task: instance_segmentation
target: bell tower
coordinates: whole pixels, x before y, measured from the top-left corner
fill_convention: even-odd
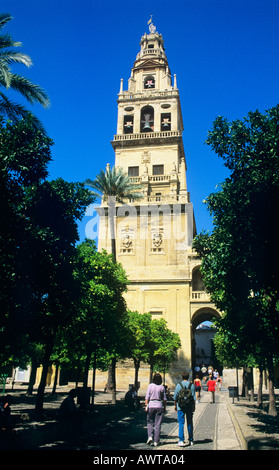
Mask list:
[[[123,91],[123,80],[121,80],[120,91],[118,98],[118,109],[117,132],[112,143],[115,153],[115,165],[121,167],[126,170],[131,178],[138,178],[144,187],[144,193],[149,202],[162,202],[179,201],[188,202],[188,196],[186,182],[186,165],[182,138],[183,124],[179,94],[176,81],[176,76],[172,77],[165,51],[164,42],[161,34],[156,31],[156,27],[151,23],[149,27],[150,33],[143,36],[140,42],[141,49],[137,56],[132,69],[127,91]]]
[[[182,345],[169,373],[168,383],[183,370],[192,370],[192,349],[193,341],[191,316],[197,309],[197,302],[202,301],[204,309],[209,299],[205,296],[192,297],[192,273],[199,263],[192,249],[192,240],[196,233],[194,215],[186,180],[186,164],[183,141],[183,121],[176,75],[172,76],[166,54],[162,35],[158,33],[153,23],[149,21],[149,33],[142,36],[140,43],[140,49],[132,68],[126,91],[122,79],[118,96],[117,132],[113,139],[112,144],[115,154],[115,166],[123,169],[134,183],[138,183],[142,194],[142,200],[130,200],[124,205],[117,205],[115,214],[116,252],[117,260],[123,265],[129,280],[129,284],[126,299],[128,308],[142,313],[150,312],[153,318],[164,318],[171,330],[179,334]],[[100,224],[98,249],[105,249],[110,253],[109,227],[106,202],[103,202],[100,209]],[[148,384],[149,372],[147,367],[145,377],[142,365],[139,372],[141,384]],[[133,367],[126,385],[133,380]]]

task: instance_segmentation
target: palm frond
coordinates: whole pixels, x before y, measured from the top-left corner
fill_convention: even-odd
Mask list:
[[[5,34],[0,36],[0,49],[16,47],[21,47],[23,43],[16,41],[15,42],[9,34]]]
[[[0,29],[1,29],[11,20],[12,20],[13,17],[8,13],[4,13],[0,14]]]
[[[24,65],[28,67],[32,66],[32,60],[28,55],[23,53],[9,50],[9,48],[22,46],[20,42],[15,42],[10,35],[6,34],[7,35],[0,35],[0,85],[6,89],[12,88],[14,90],[20,93],[30,104],[38,103],[42,105],[46,108],[50,105],[50,101],[45,91],[39,86],[33,83],[28,79],[12,72],[9,66],[15,63]],[[14,119],[19,116],[23,117],[28,111],[24,108],[7,99],[6,95],[2,94],[1,107],[3,113]],[[2,29],[12,18],[10,14],[6,13],[0,15],[0,29]],[[12,106],[14,106],[14,111],[13,113]],[[39,125],[41,121],[37,120]]]
[[[21,119],[25,119],[28,115],[31,115],[33,119],[33,122],[37,129],[45,134],[45,130],[43,125],[41,121],[34,115],[29,111],[21,105],[14,102],[8,99],[4,93],[0,92],[0,115],[4,116],[9,120],[15,123],[21,120]]]
[[[130,181],[128,174],[124,172],[121,168],[119,169],[114,167],[111,169],[101,170],[94,180],[88,179],[85,182],[85,184],[92,188],[94,195],[100,196],[101,194],[106,200],[109,197],[115,197],[117,202],[121,203],[125,203],[125,199],[139,199],[143,197],[141,190],[141,186],[139,184],[135,184]]]
[[[94,190],[91,191],[93,195],[97,197],[101,197],[102,195],[102,190],[98,188],[95,181],[88,179],[86,180],[85,180],[84,184],[88,186]]]
[[[0,62],[0,85],[7,89],[10,88],[11,80],[11,73],[9,67],[5,66],[1,66],[1,60]]]
[[[5,50],[0,52],[0,67],[2,66],[6,66],[14,63],[21,64],[22,64],[28,67],[32,66],[32,61],[30,57],[26,54],[20,52],[14,51]]]
[[[45,91],[39,86],[33,83],[28,79],[22,76],[16,74],[12,74],[11,78],[11,82],[10,84],[11,88],[19,92],[32,104],[36,102],[41,104],[45,107],[48,107],[50,105],[50,101]]]

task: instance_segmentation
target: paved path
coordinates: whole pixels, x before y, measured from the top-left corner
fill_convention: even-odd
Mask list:
[[[216,394],[216,403],[210,404],[210,393],[202,392],[201,402],[197,403],[194,415],[194,446],[186,446],[187,450],[241,450],[242,448],[234,425],[229,412],[227,402],[222,393]],[[177,451],[185,449],[177,446],[178,438],[177,412],[173,411],[168,411],[166,418],[168,418],[167,422],[163,422],[161,436],[161,442],[160,449]],[[138,450],[147,447],[139,443],[131,447]],[[187,430],[185,424],[185,438],[187,438]]]
[[[16,417],[18,438],[8,442],[8,447],[4,442],[0,443],[0,448],[5,450],[12,449],[45,449],[90,450],[102,452],[108,450],[114,451],[131,450],[145,450],[154,452],[156,448],[147,446],[146,414],[143,408],[139,411],[134,413],[128,413],[123,405],[124,391],[117,391],[117,405],[110,405],[111,397],[100,391],[96,392],[95,400],[96,406],[95,411],[90,418],[92,425],[86,426],[81,425],[79,431],[74,425],[73,429],[61,429],[57,420],[57,411],[62,400],[68,395],[69,387],[59,387],[56,395],[52,395],[50,388],[46,394],[44,403],[45,419],[41,422],[37,422],[33,418],[35,402],[35,393],[33,397],[26,396],[26,387],[19,387],[11,392],[13,396],[12,413]],[[177,415],[174,411],[173,402],[169,401],[167,407],[167,411],[163,421],[161,436],[161,444],[158,448],[166,451],[195,450],[228,450],[239,449],[248,450],[279,450],[279,425],[278,421],[279,411],[279,389],[276,390],[278,417],[268,416],[268,391],[264,389],[263,400],[263,406],[260,410],[256,404],[242,397],[234,401],[229,397],[227,389],[222,389],[221,393],[216,395],[216,404],[209,404],[210,396],[205,390],[202,394],[201,403],[197,404],[194,416],[194,432],[195,446],[182,448],[177,447],[178,435]],[[31,419],[24,420],[29,414]]]
[[[210,393],[202,392],[201,402],[196,405],[196,410],[194,414],[194,446],[181,447],[177,446],[178,438],[178,431],[177,414],[174,410],[173,402],[168,404],[166,413],[163,419],[160,444],[157,448],[146,445],[147,437],[146,414],[143,409],[129,414],[123,418],[113,419],[106,423],[101,424],[90,431],[75,437],[75,439],[70,441],[59,441],[40,446],[41,449],[46,449],[99,450],[110,450],[163,451],[171,451],[176,452],[188,450],[241,450],[242,448],[229,412],[227,401],[222,393],[216,394],[216,403],[210,404]],[[187,437],[187,428],[186,433],[185,437]]]

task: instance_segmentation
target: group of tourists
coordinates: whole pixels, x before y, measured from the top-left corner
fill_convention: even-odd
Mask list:
[[[203,363],[201,366],[196,366],[194,369],[195,374],[195,378],[193,382],[194,384],[196,396],[197,403],[200,402],[201,392],[203,383],[207,391],[211,392],[212,396],[211,403],[215,403],[215,391],[219,392],[222,384],[222,379],[217,369],[210,366],[206,367]]]
[[[218,371],[213,369],[210,365],[207,369],[204,365],[203,371],[200,367],[199,370],[195,370],[196,376],[193,382],[189,381],[189,372],[183,372],[181,378],[182,380],[176,385],[173,397],[174,403],[174,408],[177,412],[178,424],[178,446],[185,446],[184,427],[186,420],[189,442],[190,447],[194,444],[193,433],[193,414],[195,410],[196,403],[200,402],[202,386],[204,381],[205,388],[211,395],[211,399],[210,403],[215,403],[215,392],[219,390],[222,382]],[[162,384],[162,376],[157,372],[153,377],[153,381],[148,387],[145,397],[145,409],[147,413],[147,432],[148,436],[147,445],[159,446],[161,426],[163,415],[166,410],[167,397],[165,388]]]
[[[213,367],[212,365],[208,365],[202,364],[200,365],[196,365],[194,368],[194,375],[196,376],[198,375],[200,379],[204,380],[202,381],[207,381],[210,375],[217,381],[218,378],[220,378],[220,375],[218,369]]]
[[[145,407],[147,414],[147,432],[148,434],[147,445],[159,446],[161,426],[163,415],[166,410],[166,406],[167,400],[165,387],[162,384],[162,376],[157,372],[153,377],[153,381],[148,387],[145,398]],[[193,414],[195,410],[195,405],[196,397],[194,384],[189,379],[189,373],[184,371],[181,378],[182,380],[176,386],[173,397],[174,403],[174,408],[177,413],[179,427],[178,436],[179,439],[177,445],[181,446],[185,446],[184,431],[185,418],[186,418],[189,441],[189,445],[194,445],[193,434]]]

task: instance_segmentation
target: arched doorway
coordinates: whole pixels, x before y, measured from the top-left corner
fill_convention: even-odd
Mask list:
[[[215,357],[214,350],[213,340],[215,333],[215,331],[211,323],[214,318],[219,318],[220,316],[219,312],[213,308],[209,307],[201,307],[195,312],[192,317],[191,331],[192,343],[192,365],[193,375],[196,366],[200,367],[204,364],[206,366],[212,365],[214,368],[221,369],[221,365],[217,361]],[[219,373],[221,373],[220,369]]]

